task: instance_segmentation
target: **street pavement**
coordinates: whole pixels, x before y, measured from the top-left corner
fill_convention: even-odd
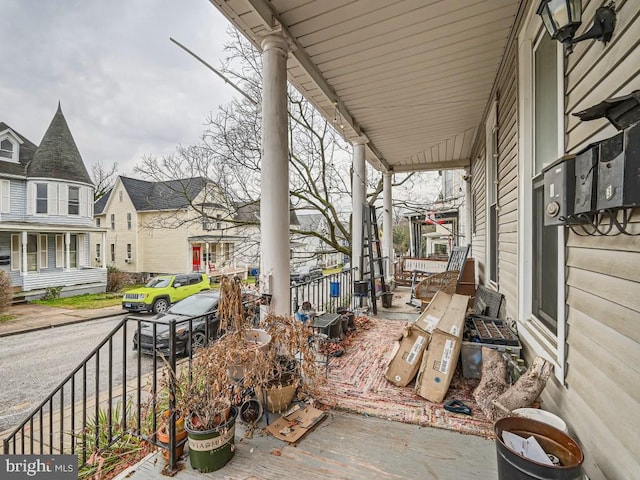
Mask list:
[[[10,321],[0,322],[0,337],[40,330],[68,324],[75,323],[127,313],[120,305],[95,309],[86,309],[82,310],[52,307],[38,304],[27,304],[12,305],[2,313],[13,317]],[[415,307],[406,305],[410,294],[410,288],[399,287],[395,290],[391,308],[378,307],[380,311],[378,315],[383,316],[388,319],[414,319],[418,311]]]
[[[86,309],[82,310],[52,307],[38,304],[21,304],[11,306],[3,311],[3,315],[9,315],[14,317],[10,320],[0,323],[0,337],[40,330],[68,324],[76,323],[99,318],[103,318],[121,314],[128,313],[119,305],[109,307],[94,309]]]

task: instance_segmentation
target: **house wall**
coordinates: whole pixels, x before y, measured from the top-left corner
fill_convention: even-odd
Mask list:
[[[2,213],[0,218],[4,221],[23,221],[26,213],[25,207],[26,203],[26,182],[23,180],[10,179],[10,196],[9,200],[10,204],[10,211],[7,213]]]
[[[182,273],[191,271],[191,249],[188,241],[189,231],[188,227],[184,225],[180,228],[141,228],[139,250],[144,253],[141,264],[136,264],[136,271],[152,273]],[[141,225],[157,225],[161,218],[175,217],[176,213],[150,212],[148,213],[140,213],[139,220]]]
[[[550,407],[561,412],[587,451],[586,469],[592,479],[635,478],[640,470],[640,416],[626,412],[640,412],[640,277],[640,241],[638,237],[618,236],[579,236],[568,230],[566,254],[568,355],[567,359],[566,388],[555,383],[545,393],[545,400]],[[611,43],[604,48],[601,42],[587,41],[576,45],[573,53],[567,58],[565,111],[567,152],[575,153],[588,144],[614,135],[618,132],[607,120],[581,121],[572,114],[596,104],[607,98],[623,95],[640,88],[638,69],[640,62],[640,2],[628,0],[616,2],[617,24]],[[583,18],[590,18],[601,2],[591,1],[584,9]],[[640,225],[636,222],[630,230],[640,234]],[[636,219],[640,211],[635,209]]]
[[[142,271],[138,266],[144,263],[144,259],[140,258],[141,252],[138,247],[139,227],[139,219],[136,210],[120,180],[118,179],[100,218],[101,218],[101,228],[106,228],[106,243],[103,247],[102,255],[105,255],[107,266],[113,266],[125,272],[133,272]],[[91,264],[95,265],[96,244],[102,241],[102,234],[91,234]],[[125,262],[127,255],[127,244],[132,244],[132,263]],[[110,244],[115,244],[115,262],[111,261]],[[111,231],[111,214],[115,214],[115,229]],[[131,229],[128,229],[127,216],[131,212],[132,222]],[[122,192],[122,202],[120,198],[120,192]]]
[[[640,441],[640,368],[640,237],[620,236],[579,236],[565,228],[566,238],[566,372],[564,384],[552,375],[542,396],[543,407],[561,416],[567,423],[573,436],[579,440],[585,454],[584,470],[591,480],[635,478],[640,470],[640,458],[637,454]],[[587,41],[576,45],[573,53],[566,58],[565,143],[567,153],[575,153],[588,144],[615,134],[616,130],[605,120],[582,122],[571,114],[610,98],[640,89],[638,70],[640,56],[640,2],[628,0],[616,2],[617,26],[611,43],[604,47],[601,42]],[[499,232],[498,287],[507,300],[507,316],[518,320],[518,284],[518,163],[518,130],[517,53],[515,42],[505,51],[505,60],[497,82],[499,142]],[[472,196],[476,198],[476,232],[473,237],[473,255],[476,259],[481,283],[485,283],[486,259],[486,228],[484,138],[480,138],[472,156]],[[595,10],[603,2],[585,1],[583,17],[589,26]],[[526,343],[523,349],[529,363],[537,353]],[[629,229],[640,234],[640,223],[634,223]],[[637,219],[640,213],[637,208],[633,214]]]

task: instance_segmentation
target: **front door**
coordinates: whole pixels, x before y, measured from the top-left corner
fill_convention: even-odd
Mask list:
[[[192,249],[192,268],[194,272],[199,272],[201,267],[201,247],[199,246],[193,246]]]

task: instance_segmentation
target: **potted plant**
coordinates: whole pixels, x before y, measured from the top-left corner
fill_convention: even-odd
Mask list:
[[[235,280],[223,279],[218,310],[222,335],[217,341],[199,349],[193,360],[190,371],[184,371],[189,377],[177,400],[178,407],[185,417],[185,426],[189,439],[190,461],[193,468],[206,472],[222,468],[234,455],[235,420],[242,404],[247,403],[245,392],[274,391],[267,398],[267,407],[271,398],[274,404],[278,395],[280,404],[273,406],[272,411],[280,411],[288,406],[297,391],[303,394],[312,393],[322,377],[309,341],[313,334],[309,328],[291,317],[268,315],[261,325],[263,329],[256,330],[248,319],[242,300],[241,283]],[[252,406],[259,410],[254,402]],[[265,397],[258,396],[258,401]]]

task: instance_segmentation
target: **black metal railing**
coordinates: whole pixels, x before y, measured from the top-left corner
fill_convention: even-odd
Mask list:
[[[212,316],[167,321],[140,316],[128,316],[121,320],[99,344],[3,441],[3,454],[76,454],[81,468],[92,458],[104,452],[116,442],[128,435],[168,450],[168,471],[175,471],[177,465],[176,450],[175,384],[162,376],[162,368],[175,373],[179,367],[190,369],[195,349],[190,346],[208,344],[219,336],[217,319]],[[341,308],[348,308],[352,298],[352,276],[354,268],[291,287],[291,314],[295,313],[302,301],[309,301],[319,310],[334,313]],[[169,435],[168,445],[157,440],[158,415],[169,411],[167,427]],[[179,361],[177,353],[183,353],[185,358]]]
[[[308,301],[318,310],[334,313],[341,308],[347,308],[351,305],[352,297],[353,274],[357,268],[353,268],[344,271],[326,275],[320,278],[291,286],[291,304],[290,313],[295,314],[299,307],[303,302]]]
[[[205,333],[197,337],[198,345],[205,337],[205,344],[217,338],[217,324],[213,317],[196,317],[178,321],[165,321],[142,317],[129,316],[121,320],[106,337],[3,441],[3,454],[76,454],[82,469],[93,456],[100,455],[116,442],[128,436],[137,438],[168,450],[169,470],[175,470],[177,462],[175,455],[176,440],[175,395],[175,384],[161,375],[163,366],[175,373],[177,367],[190,369],[194,350],[184,345],[192,345],[197,336],[191,332]],[[169,443],[165,444],[157,441],[158,415],[165,411],[173,412],[168,418]],[[186,356],[179,361],[176,354],[177,346],[182,346]],[[132,336],[137,339],[138,349],[132,350]],[[141,349],[143,336],[150,341]],[[152,352],[156,355],[143,355]]]

